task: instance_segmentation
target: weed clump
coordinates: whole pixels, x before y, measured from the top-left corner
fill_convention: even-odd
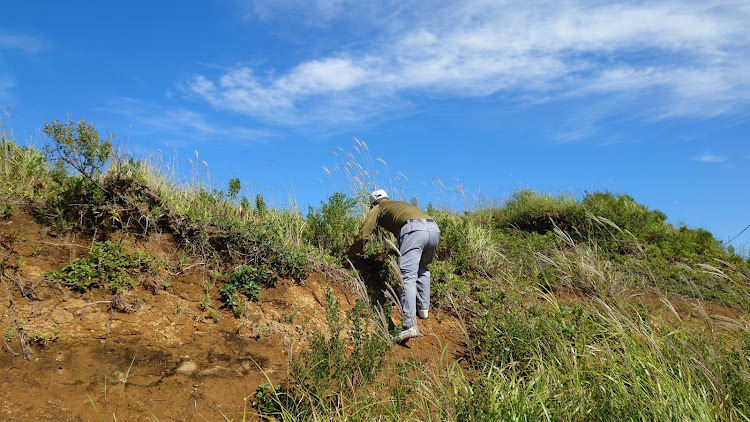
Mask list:
[[[76,259],[68,265],[57,271],[45,274],[48,278],[57,280],[79,291],[84,291],[94,287],[106,287],[116,293],[133,287],[137,284],[130,274],[135,273],[145,273],[149,271],[151,265],[155,260],[150,254],[139,252],[131,253],[125,245],[117,242],[107,241],[103,242],[94,242],[87,255]]]
[[[328,197],[328,202],[321,202],[321,209],[315,209],[310,206],[307,217],[307,225],[305,233],[306,238],[311,245],[326,249],[336,256],[342,256],[346,253],[359,226],[359,220],[353,215],[357,202],[343,193],[337,192]]]
[[[242,315],[245,310],[244,304],[239,295],[242,294],[250,300],[257,301],[260,299],[261,286],[272,286],[276,280],[276,276],[270,268],[264,265],[257,267],[242,265],[230,273],[226,282],[219,289],[219,293],[222,298],[222,307],[230,308],[236,316]]]
[[[377,376],[383,368],[384,355],[389,345],[387,341],[373,333],[368,327],[367,313],[368,305],[359,299],[348,315],[350,329],[347,335],[344,331],[344,325],[340,317],[338,301],[329,287],[326,292],[326,311],[327,333],[315,332],[309,338],[309,346],[293,358],[291,364],[291,375],[284,386],[273,387],[265,383],[257,388],[253,405],[263,417],[292,414],[303,420],[322,414],[336,414],[348,400],[372,400],[373,396],[368,393],[375,391]]]
[[[297,280],[303,280],[307,277],[311,269],[305,251],[299,248],[285,248],[278,250],[275,256],[270,259],[270,266],[275,270],[279,277],[284,278],[291,278]]]

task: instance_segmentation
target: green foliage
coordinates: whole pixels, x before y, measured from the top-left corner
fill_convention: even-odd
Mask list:
[[[45,149],[48,156],[53,160],[71,167],[88,179],[94,180],[102,173],[104,165],[112,155],[112,144],[111,139],[115,136],[114,132],[103,139],[101,138],[93,123],[89,124],[83,118],[77,123],[70,120],[64,124],[57,119],[51,123],[46,122],[44,126],[44,132],[52,141]]]
[[[468,281],[463,277],[457,274],[457,271],[451,262],[439,260],[434,262],[430,265],[431,279],[431,301],[439,305],[448,305],[451,300],[460,301],[470,297],[470,289]]]
[[[306,279],[310,271],[310,265],[305,251],[297,248],[284,248],[279,250],[275,256],[270,261],[271,268],[276,271],[279,277],[300,280]]]
[[[310,336],[308,348],[295,356],[291,364],[291,375],[286,388],[277,388],[271,392],[270,386],[260,386],[256,392],[256,400],[254,404],[262,416],[280,416],[283,410],[303,420],[324,412],[334,413],[342,408],[343,403],[339,394],[343,394],[344,401],[374,390],[376,376],[380,373],[388,343],[373,333],[367,326],[368,305],[359,299],[347,317],[351,327],[347,337],[343,330],[344,326],[340,318],[339,304],[329,287],[326,292],[326,318],[328,333],[315,332]]]
[[[47,343],[56,341],[59,337],[60,330],[46,333],[39,330],[35,330],[27,334],[27,338],[29,342],[36,345],[40,347],[44,347]]]
[[[125,157],[127,158],[119,157],[114,161],[114,165],[109,166],[107,176],[115,179],[126,180],[134,180],[144,184],[147,182],[147,169],[144,160],[136,158],[132,156]]]
[[[261,416],[269,416],[274,415],[278,416],[282,414],[282,410],[290,405],[291,399],[286,388],[278,385],[274,387],[267,383],[265,383],[258,386],[254,395],[253,396],[252,407],[256,409]]]
[[[534,304],[500,304],[474,322],[475,343],[483,357],[483,375],[470,391],[454,385],[463,392],[456,395],[456,420],[539,420],[545,418],[574,421],[641,420],[738,420],[750,410],[747,361],[740,358],[749,352],[747,326],[716,336],[711,326],[705,330],[674,327],[652,318],[645,309],[623,303],[553,303],[551,307]]]
[[[255,301],[260,299],[261,286],[272,286],[277,278],[271,269],[266,266],[253,267],[246,265],[242,265],[230,273],[227,281],[219,289],[219,293],[222,298],[222,307],[228,307],[238,316],[244,313],[245,308],[239,294],[243,294],[249,299]]]
[[[243,196],[240,202],[240,209],[244,212],[248,212],[250,209],[250,203],[248,199],[244,196]]]
[[[654,245],[657,249],[651,249],[651,256],[659,255],[672,257],[690,262],[700,259],[717,257],[725,254],[720,244],[705,230],[682,227],[678,230],[666,223],[666,217],[661,211],[651,210],[637,202],[629,195],[616,195],[609,192],[587,193],[580,202],[571,197],[564,196],[554,197],[550,195],[537,193],[532,190],[520,190],[513,195],[503,208],[494,210],[491,216],[494,226],[502,230],[511,229],[542,234],[553,231],[555,225],[577,240],[593,240],[611,254],[626,254],[635,255],[639,253],[638,244]]]
[[[354,216],[356,201],[343,193],[337,192],[328,197],[328,203],[321,202],[321,209],[309,208],[305,236],[312,245],[329,250],[332,254],[340,256],[346,253],[358,228],[359,222]]]
[[[132,288],[136,283],[129,273],[143,273],[148,271],[151,263],[155,260],[149,255],[138,251],[134,253],[129,252],[126,246],[116,242],[106,241],[94,243],[86,256],[80,257],[58,271],[47,273],[47,277],[58,280],[80,291],[84,291],[90,288],[107,286],[113,293]]]
[[[40,150],[31,145],[19,146],[11,140],[4,138],[0,142],[0,190],[8,194],[27,198],[31,198],[53,192],[45,192],[49,180],[49,165],[44,155]]]
[[[465,217],[461,217],[445,212],[434,213],[434,218],[440,229],[440,240],[437,253],[440,258],[444,260],[451,261],[457,273],[465,273],[469,268],[470,250],[469,245],[468,230],[469,220]]]
[[[256,211],[261,217],[265,214],[267,210],[267,206],[263,196],[259,193],[256,196],[255,203]]]
[[[580,211],[576,206],[576,202],[574,198],[562,195],[557,197],[547,194],[538,193],[530,189],[516,191],[509,200],[505,203],[503,208],[496,209],[492,217],[495,227],[502,230],[513,229],[528,232],[544,233],[553,229],[552,221],[557,221],[572,216],[576,221],[582,216]]]
[[[241,188],[241,183],[240,179],[236,178],[232,178],[229,182],[229,185],[227,193],[228,197],[233,200],[237,198],[238,195]]]
[[[352,328],[348,338],[343,336],[343,326],[340,320],[338,300],[334,297],[329,287],[326,293],[327,310],[326,317],[328,337],[319,332],[311,336],[309,349],[302,352],[293,363],[292,373],[296,384],[309,390],[312,396],[321,397],[334,385],[340,388],[349,384],[359,386],[372,382],[379,369],[381,360],[386,348],[385,342],[366,329],[364,315],[366,304],[359,299],[349,316]]]
[[[0,221],[8,219],[11,216],[12,208],[11,204],[0,201]]]

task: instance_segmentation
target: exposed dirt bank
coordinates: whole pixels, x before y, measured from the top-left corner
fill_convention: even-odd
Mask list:
[[[0,329],[4,332],[0,364],[0,419],[76,421],[109,420],[153,420],[166,421],[241,420],[246,398],[254,393],[257,386],[269,380],[279,384],[287,375],[289,355],[298,351],[310,331],[324,328],[326,279],[315,273],[302,282],[281,279],[274,288],[262,290],[260,302],[251,302],[243,319],[220,307],[218,291],[200,262],[182,262],[179,268],[167,266],[151,279],[142,279],[137,287],[123,296],[127,313],[113,308],[113,294],[102,288],[79,293],[45,278],[44,274],[61,268],[86,251],[91,239],[51,237],[47,229],[36,224],[28,215],[14,208],[11,219],[0,223],[1,255],[3,274],[0,278]],[[388,353],[391,360],[414,360],[437,366],[446,347],[445,358],[452,361],[462,354],[463,330],[456,319],[435,309],[429,319],[420,323],[425,335],[408,343],[408,347],[394,346]],[[132,245],[170,263],[179,261],[173,240],[166,236],[152,236],[149,241]],[[334,282],[332,288],[344,312],[353,306],[356,297],[348,286]],[[206,309],[218,310],[218,319],[207,313]]]

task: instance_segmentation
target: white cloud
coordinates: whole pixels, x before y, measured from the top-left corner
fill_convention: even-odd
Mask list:
[[[570,96],[620,95],[628,99],[649,98],[651,118],[695,117],[704,118],[746,111],[750,102],[750,38],[746,37],[750,13],[750,4],[743,1],[699,1],[625,2],[568,1],[473,0],[458,2],[413,1],[365,8],[374,17],[361,23],[377,30],[371,43],[344,48],[324,56],[315,56],[286,70],[239,67],[217,75],[197,75],[187,84],[188,91],[216,107],[271,120],[302,124],[322,119],[330,112],[355,120],[387,112],[402,101],[427,94],[440,97],[480,97],[505,92],[513,98],[542,97],[554,100]],[[297,11],[320,25],[337,21],[362,19],[363,10],[348,0],[319,0],[311,2],[287,1],[253,1],[247,6],[257,16],[268,21]]]
[[[707,152],[693,158],[692,160],[707,163],[718,163],[725,162],[728,158],[725,156],[715,155]]]
[[[365,2],[353,0],[237,0],[246,18],[251,19],[259,19],[263,21],[281,20],[293,18],[302,22],[306,25],[312,27],[324,27],[334,21],[340,20],[356,22],[359,27],[375,25],[383,19],[402,7],[403,1],[389,0],[383,0],[376,2]]]
[[[12,74],[10,62],[6,57],[10,52],[21,52],[29,54],[36,54],[43,50],[45,42],[41,39],[27,34],[11,33],[0,30],[0,100],[5,101],[13,97],[11,91],[16,85],[16,81]]]
[[[128,98],[121,98],[110,102],[107,106],[101,107],[101,111],[106,111],[138,124],[133,130],[142,134],[167,133],[172,137],[179,139],[221,141],[233,141],[245,143],[264,142],[273,135],[270,130],[249,128],[229,125],[222,121],[212,121],[206,114],[180,107],[165,110],[163,106],[146,103],[139,100]]]
[[[4,31],[0,31],[0,51],[5,50],[17,50],[29,53],[39,53],[44,47],[44,41],[37,37],[26,34],[10,33]]]
[[[0,100],[4,100],[10,97],[10,91],[15,85],[14,80],[8,76],[0,74]]]

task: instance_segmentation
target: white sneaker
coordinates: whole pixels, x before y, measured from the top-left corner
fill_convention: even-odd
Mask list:
[[[428,309],[418,309],[417,312],[417,316],[421,319],[427,319],[428,317]]]
[[[400,332],[399,336],[394,337],[394,342],[399,343],[405,342],[407,340],[419,336],[420,334],[418,327],[415,325],[411,327]]]

